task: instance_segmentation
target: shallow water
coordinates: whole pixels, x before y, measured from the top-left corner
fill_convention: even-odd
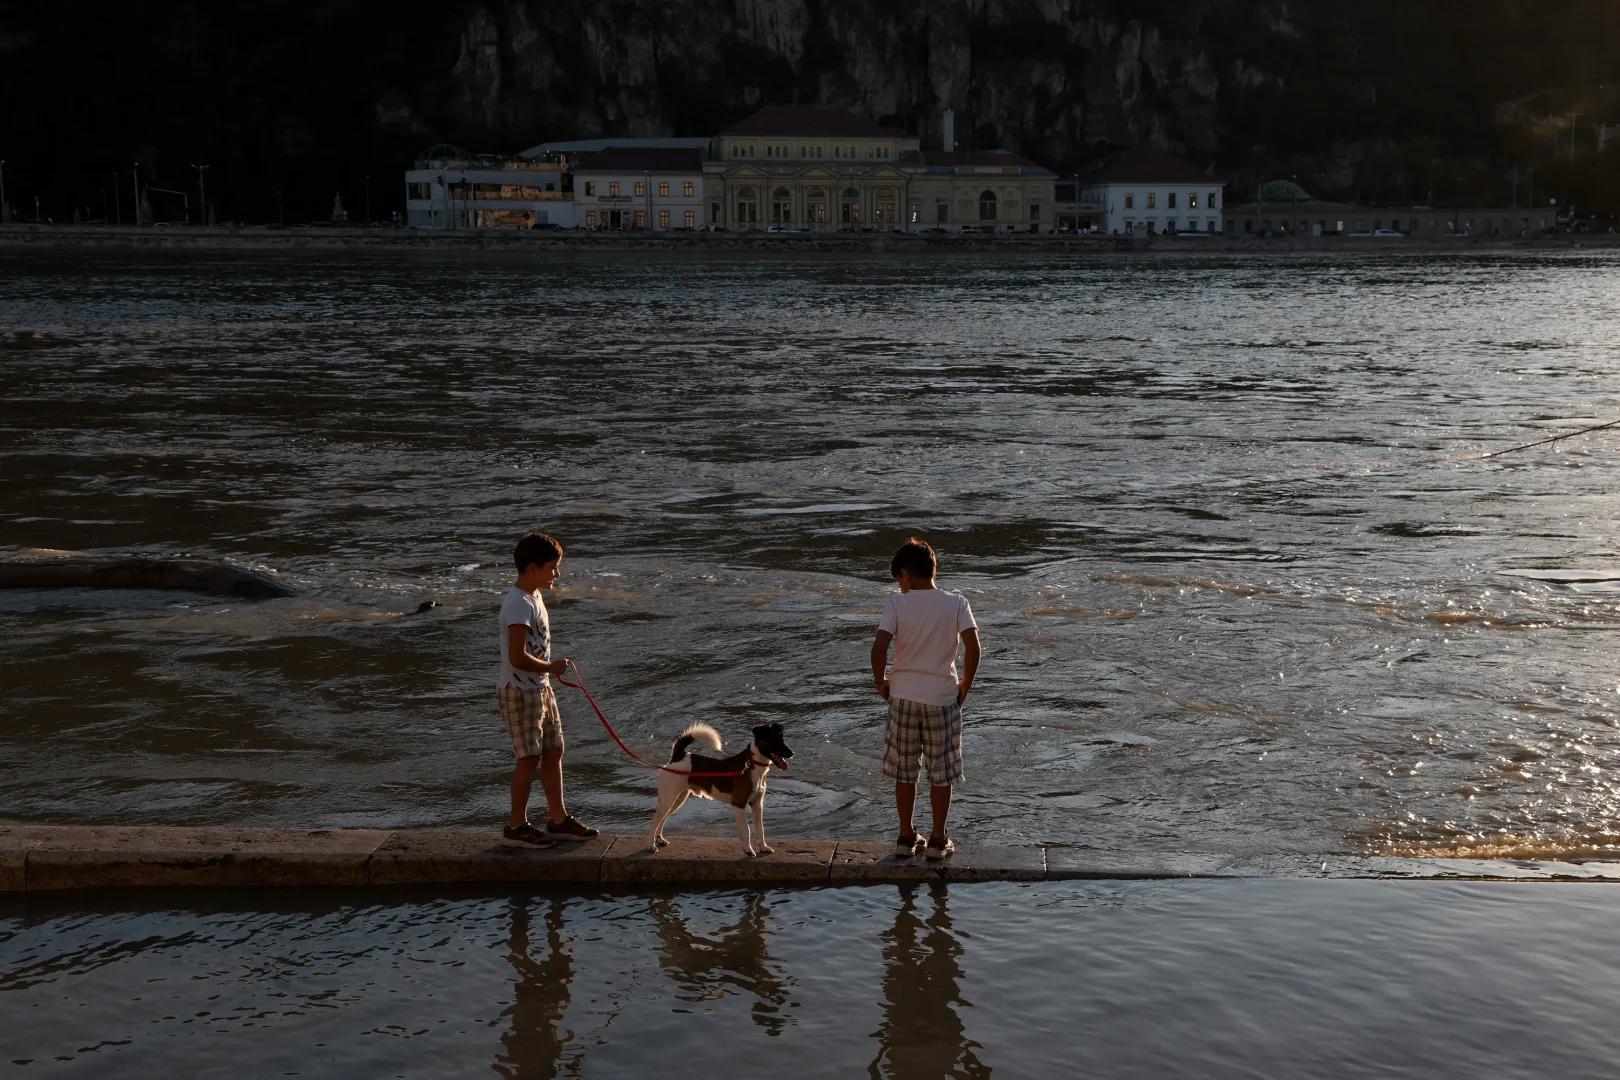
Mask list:
[[[864,667],[890,552],[912,530],[942,549],[943,583],[970,596],[989,650],[969,711],[959,831],[976,838],[1215,850],[1445,849],[1490,843],[1556,854],[1612,842],[1620,684],[1607,635],[1617,627],[1615,431],[1493,460],[1455,460],[1620,416],[1614,386],[1620,325],[1620,262],[1613,255],[760,258],[299,254],[0,256],[0,544],[207,554],[278,570],[303,594],[261,605],[164,594],[0,594],[0,815],[37,821],[486,825],[501,815],[510,754],[493,707],[494,615],[515,535],[541,525],[569,547],[553,627],[631,743],[651,757],[687,722],[712,719],[733,743],[755,719],[784,722],[797,751],[792,775],[772,781],[770,824],[784,834],[866,837],[889,832],[893,812],[878,774],[883,716]],[[610,745],[573,694],[565,695],[572,799],[581,815],[612,829],[643,829],[654,782]],[[729,830],[724,810],[688,805],[673,827]]]
[[[192,895],[137,911],[108,910],[81,899],[0,919],[0,1057],[20,1076],[446,1076],[486,1071],[507,1077],[654,1076],[714,1077],[718,1056],[735,1075],[937,1077],[1611,1077],[1620,1042],[1611,1019],[1620,980],[1610,889],[1358,882],[1245,881],[954,886],[636,896],[520,896],[379,901],[372,895]]]

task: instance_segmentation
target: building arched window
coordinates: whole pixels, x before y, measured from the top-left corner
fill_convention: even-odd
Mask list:
[[[779,187],[772,192],[771,205],[771,223],[775,225],[790,225],[792,221],[792,200],[790,191],[784,187]]]
[[[995,221],[997,216],[997,197],[995,191],[987,189],[981,192],[979,198],[979,217],[981,221]]]
[[[824,224],[828,222],[828,197],[826,189],[818,186],[810,189],[806,194],[805,220],[807,224],[814,225]]]
[[[853,187],[849,187],[842,190],[841,201],[840,224],[844,226],[855,227],[861,223],[859,190]]]
[[[874,223],[888,225],[896,224],[897,214],[895,198],[893,189],[885,187],[877,190],[874,202]]]
[[[759,219],[758,206],[758,197],[754,188],[747,186],[738,189],[736,200],[736,222],[740,225],[745,227],[757,224]]]

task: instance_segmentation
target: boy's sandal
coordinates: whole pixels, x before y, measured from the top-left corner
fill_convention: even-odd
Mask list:
[[[504,839],[543,849],[555,846],[556,841],[545,836],[531,823],[526,821],[515,827],[509,824],[503,825],[503,835]]]
[[[570,839],[587,839],[599,835],[599,830],[583,825],[575,816],[570,815],[560,822],[548,822],[546,829],[547,833]]]
[[[894,853],[897,858],[913,858],[918,854],[923,845],[923,839],[916,833],[901,834],[896,841]]]
[[[948,838],[930,837],[925,852],[927,858],[931,860],[938,860],[943,859],[953,854],[955,850],[954,841]]]

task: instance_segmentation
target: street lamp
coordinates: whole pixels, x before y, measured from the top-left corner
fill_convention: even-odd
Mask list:
[[[192,168],[198,170],[199,184],[200,210],[200,225],[209,225],[204,178],[204,171],[211,166],[205,165],[192,164]]]
[[[138,161],[134,161],[132,167],[132,180],[134,191],[133,214],[137,228],[141,223],[140,198],[140,192],[138,178]]]
[[[5,223],[10,221],[10,215],[9,206],[5,199],[3,173],[4,160],[0,158],[0,223]]]

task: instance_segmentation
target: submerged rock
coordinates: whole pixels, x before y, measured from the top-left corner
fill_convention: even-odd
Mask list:
[[[50,589],[57,588],[168,589],[237,596],[248,599],[272,599],[293,596],[296,590],[268,575],[220,561],[89,555],[69,552],[40,552],[34,555],[0,560],[0,588]]]

